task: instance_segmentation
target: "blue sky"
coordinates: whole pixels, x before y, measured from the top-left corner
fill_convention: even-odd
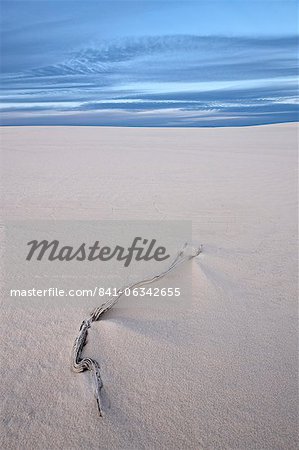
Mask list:
[[[130,126],[233,126],[294,121],[298,119],[297,89],[298,64],[297,59],[297,0],[268,0],[144,1],[36,0],[5,1],[1,0],[1,123],[5,125],[107,125]]]

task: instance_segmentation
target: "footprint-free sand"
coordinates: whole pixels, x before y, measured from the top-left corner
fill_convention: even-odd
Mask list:
[[[156,313],[149,305],[137,310],[126,298],[125,307],[111,311],[106,319],[93,325],[86,351],[100,362],[109,403],[103,419],[98,418],[90,373],[76,374],[71,371],[70,351],[81,320],[88,314],[85,303],[78,299],[78,307],[65,314],[57,308],[42,310],[14,306],[13,300],[3,295],[1,301],[1,447],[5,449],[189,449],[287,450],[296,449],[297,388],[297,124],[286,124],[243,128],[187,129],[70,127],[2,127],[3,218],[18,220],[36,219],[127,220],[192,220],[193,239],[203,244],[203,253],[192,262],[192,300],[180,314]]]

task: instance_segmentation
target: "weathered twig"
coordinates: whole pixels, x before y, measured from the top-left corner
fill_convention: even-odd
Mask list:
[[[95,308],[88,319],[83,321],[80,327],[79,333],[75,341],[72,351],[72,367],[75,372],[81,372],[88,370],[92,372],[94,380],[95,392],[99,413],[102,417],[101,396],[101,390],[103,385],[100,373],[100,366],[97,361],[87,357],[81,357],[83,349],[87,339],[88,331],[93,321],[98,321],[102,315],[113,307],[124,293],[126,289],[132,289],[152,283],[162,278],[180,264],[197,256],[202,252],[202,246],[195,248],[189,248],[192,250],[191,254],[187,254],[187,250],[188,244],[186,243],[179,252],[169,267],[164,271],[159,274],[124,287],[119,289],[114,297],[110,297],[106,302],[99,307]]]

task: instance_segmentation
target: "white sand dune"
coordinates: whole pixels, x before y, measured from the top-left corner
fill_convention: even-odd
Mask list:
[[[93,326],[87,352],[102,364],[102,374],[110,404],[104,419],[99,419],[95,405],[90,374],[73,374],[69,366],[70,350],[80,322],[87,315],[84,303],[64,316],[56,309],[48,309],[45,315],[36,309],[13,307],[12,299],[2,298],[1,315],[2,342],[1,351],[1,447],[7,449],[77,449],[81,448],[104,449],[296,449],[297,381],[297,280],[296,202],[297,176],[297,124],[258,127],[211,129],[143,129],[80,127],[13,127],[1,129],[5,217],[12,219],[157,219],[191,219],[193,224],[193,238],[204,245],[204,253],[193,263],[193,303],[177,318],[136,309],[127,302],[125,309],[112,310],[104,321]]]

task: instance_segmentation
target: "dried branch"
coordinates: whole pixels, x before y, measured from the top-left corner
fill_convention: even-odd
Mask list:
[[[102,417],[101,396],[101,390],[103,386],[100,371],[100,366],[97,361],[87,357],[81,357],[87,338],[88,330],[91,326],[92,322],[97,321],[118,302],[120,298],[124,293],[126,289],[132,289],[146,285],[157,281],[165,276],[183,262],[187,261],[199,255],[202,251],[202,246],[195,248],[191,247],[186,243],[179,252],[169,267],[164,271],[159,274],[124,287],[119,289],[116,296],[110,298],[103,304],[101,306],[94,309],[89,318],[83,321],[80,327],[79,333],[75,341],[72,351],[72,365],[73,371],[78,373],[87,370],[91,371],[94,379],[95,393],[99,413]]]

